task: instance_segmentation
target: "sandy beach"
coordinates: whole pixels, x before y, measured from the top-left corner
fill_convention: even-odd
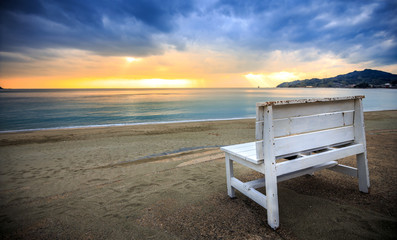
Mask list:
[[[266,210],[238,192],[236,199],[230,199],[226,192],[224,154],[219,150],[220,146],[256,140],[254,119],[240,120],[129,126],[60,130],[48,130],[0,134],[0,239],[397,239],[397,111],[365,112],[365,119],[371,190],[370,194],[363,194],[358,191],[357,179],[326,170],[318,172],[313,176],[305,176],[279,183],[280,229],[275,232],[267,226]],[[236,164],[236,177],[246,180],[257,178],[259,174]],[[355,158],[345,158],[341,161],[355,166]]]

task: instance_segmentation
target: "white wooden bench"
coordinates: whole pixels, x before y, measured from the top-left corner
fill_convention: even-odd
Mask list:
[[[370,184],[369,180],[362,102],[363,96],[355,96],[351,97],[282,101],[257,103],[256,132],[256,142],[252,142],[222,147],[221,150],[225,151],[226,165],[227,191],[230,197],[234,198],[236,189],[267,209],[268,224],[274,229],[279,228],[279,213],[277,183],[286,180],[324,169],[332,170],[358,178],[359,191],[368,193]],[[264,174],[264,178],[248,182],[242,182],[233,176],[233,161]],[[338,164],[337,160],[352,155],[356,155],[357,163],[357,168]],[[266,196],[255,189],[265,186]]]

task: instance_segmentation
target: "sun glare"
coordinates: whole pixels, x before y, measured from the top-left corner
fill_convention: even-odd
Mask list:
[[[131,57],[125,57],[125,59],[128,63],[137,62],[135,61],[139,61],[142,59]]]
[[[195,80],[185,79],[103,79],[89,80],[84,81],[80,81],[79,88],[99,88],[97,87],[104,88],[191,88],[197,86]]]
[[[250,73],[243,76],[250,82],[251,86],[270,87],[275,87],[279,84],[283,82],[288,81],[297,80],[298,76],[293,73],[282,71],[284,72],[277,72],[269,74],[254,74]]]
[[[140,80],[142,85],[146,87],[153,87],[158,88],[167,87],[187,87],[190,85],[190,81],[189,80],[181,79],[167,80],[169,79],[143,79],[145,80]]]

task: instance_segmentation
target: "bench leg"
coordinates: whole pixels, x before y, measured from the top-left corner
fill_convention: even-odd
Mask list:
[[[357,154],[356,157],[357,163],[358,177],[359,189],[360,191],[365,193],[369,193],[370,184],[369,179],[368,163],[366,153],[364,152],[365,153]]]
[[[234,177],[233,168],[233,164],[232,160],[230,160],[229,154],[225,153],[226,172],[227,190],[228,194],[231,198],[235,198],[235,191],[231,185],[231,178]]]
[[[279,208],[278,203],[277,182],[277,177],[266,177],[265,175],[266,187],[266,193],[267,215],[268,223],[271,228],[276,229],[279,227]]]

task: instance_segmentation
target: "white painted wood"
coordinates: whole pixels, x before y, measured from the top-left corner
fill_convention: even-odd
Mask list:
[[[299,156],[301,157],[309,155],[316,154],[321,151],[327,150],[331,150],[332,149],[327,149],[328,147],[332,147],[331,148],[339,146],[339,149],[343,144],[344,146],[351,145],[352,143],[352,141],[348,141],[343,143],[338,143],[325,147],[324,146],[322,147],[312,149],[299,152],[300,153],[294,153],[278,156],[276,156],[276,160],[288,158],[287,157]]]
[[[256,140],[262,140],[263,138],[263,130],[264,112],[264,107],[257,107],[256,110]]]
[[[355,121],[354,124],[355,138],[355,142],[363,144],[364,148],[364,152],[356,155],[358,174],[359,190],[362,192],[367,193],[369,192],[370,184],[369,177],[368,164],[366,148],[365,129],[363,112],[362,99],[355,99],[355,113],[354,117]]]
[[[257,121],[256,124],[256,130],[255,132],[256,140],[262,140],[263,138],[263,128],[264,122],[262,121]]]
[[[242,159],[250,162],[256,164],[263,162],[263,160],[257,159],[256,144],[255,142],[252,142],[244,144],[244,146],[240,146],[234,145],[226,147],[222,147],[221,150],[225,151],[227,153],[231,154],[232,156],[236,156]]]
[[[257,162],[257,163],[262,162],[264,153],[263,145],[263,141],[258,141],[254,144],[256,144],[256,152],[255,159],[252,159]]]
[[[221,147],[221,150],[225,151],[229,151],[233,153],[234,152],[238,152],[245,151],[245,150],[253,148],[255,146],[253,142],[247,142],[249,143],[245,143],[239,144],[231,145],[223,147]]]
[[[224,151],[232,153],[236,155],[241,155],[241,157],[245,157],[251,155],[255,155],[256,157],[256,147],[255,142],[253,142],[249,145],[251,145],[244,148],[236,149],[225,149]]]
[[[330,161],[320,164],[316,165],[312,167],[296,171],[281,175],[277,177],[279,183],[280,182],[284,181],[304,175],[311,174],[316,171],[322,170],[327,168],[332,167],[338,164],[336,161]]]
[[[235,196],[235,192],[231,184],[231,178],[235,177],[234,176],[233,167],[233,163],[231,159],[230,161],[230,157],[228,153],[225,154],[226,175],[227,185],[227,189],[229,197],[234,198]]]
[[[284,118],[282,119],[278,119],[274,120],[274,136],[277,137],[292,135],[291,123],[292,119],[293,118]]]
[[[359,99],[355,101],[355,108],[354,117],[355,121],[354,121],[355,141],[356,143],[360,143],[365,145],[365,129],[363,112],[362,101],[363,100]]]
[[[252,169],[256,171],[264,174],[264,164],[257,164],[247,160],[245,158],[241,158],[235,155],[230,155],[230,159],[242,165]]]
[[[264,107],[257,107],[256,110],[256,131],[255,136],[256,134],[256,140],[263,140],[263,136],[264,118]],[[264,152],[263,146],[261,142],[256,142],[256,160],[263,159],[263,150]]]
[[[242,182],[236,178],[232,178],[231,181],[232,186],[236,188],[236,189],[250,198],[260,205],[265,208],[267,208],[267,200],[266,202],[267,197],[265,195],[254,189],[247,190],[243,182]]]
[[[258,106],[256,109],[256,121],[264,121],[264,107],[262,107]]]
[[[314,115],[326,113],[337,112],[342,112],[347,111],[354,110],[354,100],[343,100],[345,101],[329,102],[318,102],[302,104],[289,105],[285,105],[275,106],[274,111],[274,119],[280,119],[294,117]]]
[[[354,155],[364,151],[363,144],[355,144],[353,145],[320,153],[306,156],[300,158],[296,160],[286,161],[278,163],[276,167],[277,169],[277,175],[281,175],[307,168],[333,160],[337,160],[345,157]]]
[[[290,100],[276,101],[262,102],[256,103],[256,106],[259,107],[270,106],[285,105],[302,104],[306,103],[325,102],[334,102],[346,100],[352,100],[365,98],[365,96],[346,96],[346,97],[326,98],[321,98],[315,99],[317,98],[307,99],[300,99]]]
[[[257,158],[258,153],[257,146],[263,144],[263,140],[258,142],[251,142],[242,144],[234,145],[223,147],[221,147],[221,150],[251,162],[255,164],[258,164],[263,162],[263,154],[261,158],[262,159]]]
[[[316,148],[323,147],[341,142],[345,142],[354,140],[354,130],[352,126],[344,127],[303,134],[277,138],[274,140],[275,144],[274,151],[277,156],[300,152]]]
[[[308,136],[303,135],[298,135],[282,138],[276,138],[275,141],[276,151],[277,157],[282,156],[286,156],[290,154],[294,155],[299,152],[302,152],[313,149],[320,149],[325,146],[330,146],[336,144],[340,142],[348,142],[354,139],[353,135],[352,128],[351,126],[346,132],[344,129],[339,129],[326,130],[332,133],[326,132],[325,133],[319,132],[311,133],[314,135]],[[257,158],[257,151],[256,149],[258,144],[263,144],[263,141],[256,142],[251,142],[242,144],[232,145],[220,149],[231,154],[239,156],[241,158],[256,164],[263,162],[263,158]],[[297,138],[298,143],[302,144],[297,144],[293,138]],[[335,135],[332,132],[333,130],[337,130]],[[315,144],[311,144],[311,141],[316,141]],[[333,135],[330,137],[327,135],[329,134]],[[285,140],[287,142],[282,142]]]
[[[347,175],[357,178],[358,176],[357,171],[358,173],[357,168],[340,164],[337,165],[331,168],[328,168],[328,170],[330,170]]]
[[[351,111],[317,114],[319,115],[312,115],[308,116],[279,119],[274,120],[275,137],[291,135],[304,133],[321,130],[353,125],[353,115],[354,111],[352,109]]]
[[[328,169],[359,178],[359,190],[365,192],[369,192],[369,184],[368,165],[366,152],[364,122],[362,108],[362,96],[340,98],[299,100],[261,103],[257,104],[256,130],[255,134],[257,141],[248,143],[238,144],[221,148],[226,154],[226,168],[228,195],[235,197],[234,189],[236,189],[267,209],[268,224],[275,230],[279,225],[279,214],[277,182],[283,181],[324,169]],[[233,177],[233,161],[266,175],[263,179],[259,179],[244,183]],[[357,169],[337,163],[337,160],[352,155],[357,155]],[[299,157],[287,161],[276,163],[276,159],[295,155]],[[254,189],[260,187],[266,187],[266,196]]]
[[[247,182],[244,184],[246,189],[249,190],[252,188],[256,189],[257,188],[265,187],[265,178],[261,178],[259,179],[258,179]]]
[[[356,155],[357,167],[358,172],[357,173],[358,176],[359,190],[364,193],[369,193],[370,186],[369,175],[367,159],[367,155],[365,151],[364,153]]]
[[[274,147],[274,140],[273,117],[273,111],[272,106],[266,106],[264,109],[264,128],[263,141],[264,161],[265,169],[266,189],[267,211],[267,217],[269,226],[275,229],[279,227],[279,212],[278,199],[277,182],[276,161]]]
[[[297,177],[313,173],[313,172],[325,169],[330,169],[338,165],[337,161],[330,161],[325,163],[321,164],[308,168],[293,172],[287,174],[281,175],[277,177],[277,182],[280,182],[288,180]],[[265,178],[261,178],[248,182],[244,183],[244,187],[248,190],[252,188],[258,188],[265,187]]]

